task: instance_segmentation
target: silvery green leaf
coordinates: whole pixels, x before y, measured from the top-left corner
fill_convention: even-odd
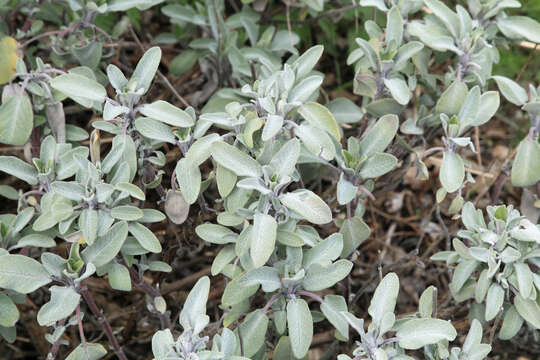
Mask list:
[[[269,319],[261,310],[255,310],[246,316],[245,320],[240,324],[239,331],[242,335],[242,340],[243,355],[251,359],[263,345],[266,337]]]
[[[74,201],[80,201],[85,197],[86,193],[85,188],[81,185],[77,183],[73,182],[57,181],[53,181],[50,186],[52,191],[64,197]]]
[[[370,66],[374,69],[378,70],[379,68],[379,59],[376,52],[371,44],[369,43],[365,40],[361,38],[356,38],[355,40],[356,42],[364,52],[364,56],[368,59]]]
[[[2,337],[10,344],[14,343],[16,339],[17,334],[15,326],[9,327],[4,327],[0,325],[0,336]]]
[[[196,140],[190,147],[185,156],[189,162],[194,164],[195,166],[199,166],[210,157],[211,153],[211,147],[212,143],[216,141],[220,138],[219,134],[212,133]]]
[[[283,116],[271,114],[267,116],[265,124],[262,133],[261,138],[263,141],[267,141],[277,135],[282,128],[284,120]]]
[[[132,287],[129,271],[124,265],[117,263],[113,263],[109,271],[108,270],[109,282],[111,288],[121,291],[131,291]]]
[[[352,201],[356,196],[359,188],[345,178],[343,173],[341,173],[340,178],[337,184],[337,200],[340,205],[344,205]]]
[[[290,342],[290,338],[287,336],[281,336],[274,350],[273,357],[277,359],[290,360],[296,360],[296,358],[292,352],[291,344]]]
[[[188,162],[187,158],[184,157],[178,161],[175,170],[176,178],[178,182],[180,189],[185,200],[190,204],[195,203],[198,199],[201,187],[201,173],[199,167]]]
[[[443,154],[443,162],[441,168],[440,167],[439,179],[442,185],[448,193],[456,192],[461,186],[465,177],[465,169],[463,161],[461,157],[457,153],[453,152],[445,151]]]
[[[484,269],[481,273],[478,279],[475,289],[475,299],[477,303],[481,303],[483,302],[488,291],[489,287],[491,283],[491,279],[489,278],[488,277],[488,270]]]
[[[533,274],[528,264],[519,262],[514,264],[514,267],[518,283],[518,288],[521,296],[525,299],[529,298],[534,286],[533,281]]]
[[[393,313],[395,308],[397,297],[399,290],[399,281],[398,276],[394,273],[388,273],[382,280],[377,287],[371,301],[368,311],[374,323],[379,325],[386,313]]]
[[[473,319],[467,336],[463,345],[463,352],[469,353],[474,347],[476,345],[480,344],[482,339],[483,332],[481,323],[477,319]]]
[[[115,185],[115,189],[118,190],[122,191],[130,195],[130,196],[140,200],[145,200],[145,196],[143,191],[137,186],[133,184],[126,182],[121,182],[123,183],[118,183]]]
[[[307,122],[313,126],[326,131],[334,137],[338,142],[341,138],[341,135],[339,126],[336,120],[330,111],[324,106],[318,103],[314,102],[307,102],[299,107],[298,112]]]
[[[11,298],[4,293],[0,293],[0,326],[7,327],[14,326],[19,319],[19,312],[16,306]]]
[[[518,84],[512,80],[506,77],[502,76],[492,76],[492,79],[494,79],[503,95],[507,100],[516,105],[520,106],[526,103],[528,98],[526,91]]]
[[[142,210],[134,206],[128,205],[120,205],[112,208],[110,212],[110,216],[116,219],[130,221],[134,221],[140,219],[143,215]]]
[[[523,324],[524,320],[519,314],[515,307],[516,306],[511,305],[506,311],[504,315],[502,324],[498,335],[500,339],[504,340],[508,340],[514,337],[518,333],[521,328]]]
[[[295,103],[297,102],[302,103],[306,101],[319,89],[321,84],[322,84],[323,78],[321,75],[312,75],[305,78],[299,82],[293,87],[289,93],[288,100],[289,103]]]
[[[307,150],[316,156],[328,161],[334,159],[336,155],[335,147],[328,133],[316,127],[307,124],[303,124],[295,128],[295,135],[300,139]]]
[[[342,259],[326,267],[324,267],[318,264],[314,264],[307,269],[305,277],[303,281],[303,287],[309,291],[319,291],[331,287],[346,277],[350,272],[353,266],[353,264],[348,260]]]
[[[56,90],[73,99],[73,96],[76,96],[76,99],[82,99],[101,103],[105,100],[106,94],[106,90],[100,83],[85,76],[74,73],[67,73],[56,77],[51,80],[51,87]]]
[[[435,109],[437,112],[446,114],[449,116],[453,115],[457,115],[461,110],[462,106],[466,99],[468,91],[467,85],[463,82],[459,80],[455,80],[442,94],[437,102]]]
[[[536,301],[528,299],[524,299],[519,295],[514,296],[514,305],[517,311],[522,318],[529,324],[536,329],[540,329],[540,307]]]
[[[412,319],[407,321],[402,325],[399,328],[396,334],[399,340],[399,345],[405,349],[415,350],[429,344],[435,344],[442,340],[453,341],[457,335],[457,333],[455,329],[449,321],[429,318],[423,318],[421,319]]]
[[[126,11],[135,8],[142,11],[148,9],[153,6],[161,3],[165,0],[110,0],[107,5],[107,11]]]
[[[0,288],[8,290],[13,290],[23,294],[30,293],[52,281],[45,267],[37,261],[29,257],[22,255],[2,255],[0,263]]]
[[[154,253],[158,253],[162,251],[162,247],[159,241],[152,231],[143,225],[137,222],[130,222],[129,225],[129,231],[137,240],[142,247],[147,250]]]
[[[488,122],[494,115],[497,111],[499,107],[500,101],[499,93],[496,91],[489,91],[482,94],[480,98],[480,102],[479,107],[476,118],[471,124],[473,126],[480,126]]]
[[[475,260],[466,260],[459,263],[457,267],[455,268],[450,287],[453,292],[455,293],[459,292],[465,283],[470,277],[477,267],[479,262]]]
[[[287,141],[272,158],[269,164],[275,171],[281,179],[285,177],[290,176],[294,172],[300,153],[301,148],[299,140],[294,138]]]
[[[512,185],[515,186],[525,187],[533,185],[540,181],[540,143],[536,140],[528,138],[528,137],[521,141],[518,147],[516,157],[512,166],[511,175]]]
[[[407,84],[403,79],[397,77],[388,79],[384,78],[384,83],[387,88],[390,92],[392,96],[398,103],[402,105],[406,105],[409,101],[412,95],[410,90]]]
[[[442,2],[438,0],[424,0],[426,5],[444,24],[448,30],[454,37],[458,37],[459,33],[459,19],[456,13],[449,8]]]
[[[343,249],[341,253],[342,258],[348,257],[351,253],[355,251],[361,243],[369,237],[371,231],[368,225],[364,222],[360,216],[354,216],[354,217],[345,219],[340,229],[340,232],[343,236]]]
[[[10,200],[18,200],[19,196],[19,194],[17,190],[13,187],[8,185],[0,185],[0,196],[4,197]]]
[[[411,21],[407,27],[409,34],[417,37],[425,44],[434,50],[442,52],[451,51],[461,56],[463,53],[455,44],[454,39],[446,34],[448,33],[441,30],[439,27],[432,24],[423,24],[418,21]]]
[[[192,328],[194,328],[198,317],[206,314],[206,304],[208,300],[208,296],[210,287],[210,281],[208,277],[204,276],[197,281],[190,292],[185,302],[179,317],[179,321],[185,330]]]
[[[320,45],[315,45],[307,50],[299,57],[294,61],[292,65],[296,70],[296,78],[300,79],[309,74],[313,69],[319,60],[324,50],[324,46]]]
[[[223,306],[231,306],[239,304],[243,301],[247,299],[251,296],[256,293],[259,288],[259,285],[246,286],[241,283],[239,279],[232,279],[226,286],[221,298],[221,302]]]
[[[480,90],[479,86],[474,86],[468,93],[462,106],[457,116],[459,120],[460,128],[461,131],[464,131],[467,127],[472,125],[477,118],[480,105]]]
[[[277,229],[277,222],[271,215],[258,213],[254,215],[253,228],[251,232],[251,240],[250,253],[254,268],[262,267],[268,260],[274,251]]]
[[[260,178],[256,178],[248,177],[249,178],[244,178],[237,182],[236,184],[238,188],[253,190],[255,190],[259,192],[264,195],[267,195],[273,192],[265,186],[264,183],[261,182]]]
[[[42,326],[47,326],[54,325],[54,323],[71,315],[79,304],[81,296],[72,287],[57,286],[53,286],[50,288],[51,296],[50,301],[41,307],[37,315],[37,321]]]
[[[19,211],[13,222],[12,227],[12,231],[13,233],[17,233],[21,231],[30,221],[34,215],[35,211],[33,207],[28,207]]]
[[[159,64],[161,60],[161,50],[158,46],[154,46],[146,51],[142,57],[139,61],[132,75],[132,79],[136,79],[136,90],[143,89],[143,94],[147,92],[154,77],[158,68]]]
[[[325,224],[332,221],[332,212],[328,205],[317,195],[309,190],[303,189],[292,192],[283,194],[279,198],[279,199],[283,205],[299,214],[308,221],[314,224]]]
[[[403,19],[401,15],[400,8],[397,6],[393,6],[387,14],[386,35],[386,39],[387,43],[394,41],[397,46],[401,45],[402,40],[403,36]]]
[[[48,248],[55,247],[56,243],[52,237],[37,233],[31,234],[26,235],[19,239],[16,245],[10,247],[10,250],[19,248],[23,248],[27,246],[36,247]]]
[[[510,233],[513,238],[520,241],[529,242],[534,242],[532,241],[540,242],[540,228],[529,220],[527,219],[521,219],[519,225],[513,228]]]
[[[532,42],[536,43],[540,43],[540,23],[532,18],[524,16],[508,16],[510,17],[501,18],[497,20],[497,24],[499,28],[504,35],[510,38],[524,38]]]
[[[222,248],[218,253],[214,259],[212,263],[211,272],[212,276],[215,276],[221,272],[225,267],[228,264],[236,257],[235,250],[233,245],[229,245]]]
[[[34,115],[31,101],[28,95],[21,89],[17,89],[14,94],[6,99],[3,98],[0,107],[0,143],[3,143],[13,145],[24,145],[29,138],[34,126]]]
[[[204,15],[196,13],[191,7],[177,4],[171,4],[163,7],[161,10],[165,15],[169,17],[176,22],[187,22],[202,26],[207,25],[206,19]]]
[[[281,287],[281,281],[279,271],[275,268],[266,266],[262,266],[262,267],[251,270],[239,279],[240,284],[247,286],[261,285],[264,292],[273,292],[277,290]]]
[[[352,314],[348,312],[341,312],[341,314],[347,321],[355,330],[356,332],[362,336],[365,335],[364,324],[364,320],[356,317]]]
[[[74,349],[68,356],[65,360],[98,360],[102,358],[107,355],[107,351],[101,344],[95,343],[86,343],[86,348],[81,344]]]
[[[117,66],[113,64],[109,64],[106,69],[108,79],[111,84],[115,89],[118,92],[122,92],[125,86],[127,85],[128,81],[124,74],[123,73]]]
[[[343,235],[336,233],[329,236],[325,239],[310,249],[306,250],[303,255],[303,266],[306,270],[313,264],[318,264],[326,267],[331,265],[332,261],[336,260],[341,253],[343,246]]]
[[[125,106],[113,105],[113,104],[109,102],[105,102],[105,103],[103,111],[103,118],[105,121],[109,121],[114,119],[121,115],[129,112],[129,108]]]
[[[138,132],[147,138],[163,142],[167,142],[172,144],[176,144],[176,139],[170,127],[167,125],[157,120],[150,118],[140,117],[135,120],[135,127]]]
[[[374,7],[383,12],[387,12],[389,10],[388,9],[384,0],[360,0],[359,4],[364,7]]]
[[[158,210],[152,209],[142,209],[143,213],[143,217],[137,220],[138,222],[145,223],[155,223],[163,221],[166,217],[163,213]]]
[[[348,323],[344,316],[343,318],[342,312],[347,312],[347,305],[344,298],[342,296],[332,295],[327,295],[324,298],[324,302],[320,306],[321,310],[325,316],[328,320],[345,339],[348,339]]]
[[[209,223],[198,225],[195,229],[196,234],[202,239],[208,242],[216,244],[224,244],[234,242],[236,241],[237,234],[231,230],[223,226]]]
[[[143,115],[148,117],[162,122],[172,126],[183,127],[190,127],[194,125],[194,121],[192,117],[185,111],[180,109],[173,105],[167,102],[162,100],[158,100],[150,104],[146,104],[141,107],[139,111]]]
[[[233,146],[221,141],[217,141],[213,143],[212,142],[211,151],[212,156],[216,162],[239,176],[245,176],[258,177],[262,176],[262,168],[260,164],[250,156]]]
[[[156,360],[165,360],[175,353],[174,347],[175,341],[169,328],[164,330],[160,330],[155,333],[152,338],[152,349],[153,355]]]
[[[487,294],[486,301],[485,317],[486,321],[490,321],[496,317],[498,313],[502,310],[502,306],[504,301],[505,294],[504,290],[499,284],[493,283],[490,287]]]
[[[278,230],[277,235],[277,241],[281,244],[292,247],[300,247],[304,245],[304,241],[301,236],[300,237],[297,233],[290,231],[282,230]]]
[[[424,45],[420,42],[416,41],[409,41],[398,49],[398,51],[394,59],[394,70],[401,70],[407,63],[407,61],[423,49]]]
[[[350,100],[344,97],[340,97],[333,100],[326,106],[333,115],[336,120],[339,124],[348,123],[355,123],[360,121],[364,117],[364,113],[363,109]]]
[[[232,171],[223,166],[218,163],[216,169],[216,181],[219,193],[222,198],[226,198],[233,190],[237,182],[237,175]]]
[[[303,358],[307,353],[312,341],[313,333],[313,322],[311,313],[307,304],[303,299],[296,298],[287,302],[287,320],[289,335],[293,352],[296,358]]]
[[[399,118],[395,115],[391,114],[382,116],[375,124],[372,128],[367,131],[361,140],[359,145],[360,149],[360,154],[369,156],[375,153],[383,152],[393,140],[397,132],[399,125]]]
[[[0,156],[0,171],[4,172],[8,174],[16,177],[26,182],[31,185],[35,185],[39,182],[37,178],[38,173],[35,167],[14,156]]]
[[[67,261],[63,258],[55,254],[47,252],[44,252],[41,256],[41,261],[44,267],[49,274],[60,278],[62,277],[62,273],[65,268]]]
[[[424,290],[421,295],[419,301],[419,310],[420,316],[424,318],[432,316],[434,307],[436,304],[437,299],[436,298],[437,290],[435,286],[430,286]]]
[[[112,226],[103,236],[99,236],[92,246],[88,247],[81,252],[81,256],[85,263],[93,263],[96,267],[100,267],[110,262],[119,252],[128,234],[128,226],[126,222],[122,221]]]
[[[360,166],[362,166],[358,174],[364,179],[374,178],[385,174],[392,170],[397,165],[398,159],[391,154],[383,153],[374,153]]]

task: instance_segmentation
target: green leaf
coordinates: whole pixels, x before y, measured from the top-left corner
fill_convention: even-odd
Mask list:
[[[399,281],[398,276],[394,273],[388,273],[382,280],[376,289],[371,301],[368,311],[374,323],[380,326],[384,316],[387,313],[393,313],[395,308],[397,298],[399,290]]]
[[[250,156],[233,146],[221,141],[217,141],[212,144],[211,152],[212,156],[216,162],[239,176],[243,176],[258,177],[262,176],[262,168],[260,164]]]
[[[325,316],[328,320],[345,339],[349,338],[348,333],[348,323],[341,313],[347,311],[347,305],[344,298],[342,296],[332,295],[326,295],[324,298],[324,302],[320,306],[321,310]]]
[[[66,73],[68,74],[63,74],[52,79],[51,83],[51,87],[69,97],[73,98],[74,97],[102,103],[105,99],[106,95],[106,89],[100,83],[85,76],[73,73]]]
[[[387,14],[386,36],[386,40],[389,45],[391,41],[394,41],[397,46],[401,45],[402,40],[403,36],[403,19],[400,12],[400,8],[397,6],[393,6]]]
[[[506,311],[504,315],[502,325],[498,335],[500,339],[504,340],[508,340],[514,337],[518,333],[521,328],[523,324],[524,320],[519,314],[515,307],[516,306],[511,305]]]
[[[326,131],[339,141],[341,137],[339,126],[337,122],[331,112],[324,106],[318,103],[314,102],[309,102],[299,107],[298,112],[307,122],[316,127],[322,130]]]
[[[370,228],[363,220],[360,216],[355,216],[351,218],[345,219],[340,229],[340,233],[343,234],[343,248],[341,253],[341,257],[343,258],[347,257],[358,248],[359,245],[368,238],[371,232]]]
[[[269,164],[275,171],[281,179],[282,178],[292,175],[296,168],[296,165],[300,155],[301,147],[299,140],[294,137],[286,142],[272,158]]]
[[[383,82],[390,92],[392,96],[399,104],[404,105],[408,104],[412,94],[405,80],[396,77],[396,78],[387,79],[386,77]]]
[[[37,170],[31,165],[16,157],[12,156],[0,156],[0,170],[12,176],[14,176],[26,182],[31,185],[36,185],[38,182],[37,176],[38,174]]]
[[[190,204],[192,204],[196,202],[199,196],[201,185],[201,173],[199,167],[195,165],[189,163],[186,158],[181,158],[178,162],[175,169],[176,177],[178,181],[179,187],[185,200]]]
[[[397,132],[399,125],[399,120],[397,116],[392,114],[382,116],[373,127],[366,132],[359,144],[360,150],[360,154],[369,156],[375,153],[383,152],[393,140]]]
[[[176,144],[176,139],[170,127],[167,125],[157,120],[150,118],[140,117],[135,120],[135,127],[137,131],[147,138],[163,142],[167,142],[172,144]]]
[[[511,38],[524,38],[532,42],[536,43],[540,43],[540,23],[532,18],[524,16],[509,16],[507,17],[498,19],[497,24],[499,28],[504,35]]]
[[[341,173],[339,180],[337,184],[337,200],[340,205],[344,205],[350,202],[356,198],[358,191],[358,187],[354,185],[344,177],[344,173]]]
[[[110,212],[110,216],[116,219],[130,221],[139,220],[143,215],[142,210],[134,206],[128,205],[123,205],[112,208]]]
[[[98,360],[102,358],[107,355],[107,351],[101,344],[93,343],[86,343],[86,348],[81,344],[70,353],[66,360]]]
[[[191,69],[197,62],[199,58],[199,53],[194,50],[186,49],[180,54],[173,58],[169,65],[169,72],[174,75],[178,76],[182,75]]]
[[[429,344],[435,344],[442,340],[453,341],[457,335],[457,333],[455,329],[449,321],[428,318],[427,318],[409,320],[399,327],[396,336],[398,337],[400,346],[405,349],[415,350]]]
[[[504,301],[505,294],[504,290],[499,284],[493,283],[490,287],[487,294],[486,300],[485,317],[486,321],[490,321],[496,317],[498,313],[502,310],[502,308]]]
[[[152,231],[143,225],[137,222],[133,222],[129,224],[129,231],[137,240],[142,247],[147,250],[154,253],[159,253],[162,251],[162,247],[159,241]]]
[[[456,79],[441,95],[436,105],[435,110],[440,113],[444,113],[449,116],[456,115],[460,112],[462,106],[467,96],[468,90],[467,85],[463,82]]]
[[[253,228],[251,232],[251,240],[250,253],[254,268],[262,267],[268,260],[274,251],[277,231],[277,223],[273,216],[266,214],[261,214],[259,213],[254,215]]]
[[[81,255],[85,263],[92,263],[97,267],[103,266],[111,261],[119,252],[128,234],[128,225],[124,220],[114,225],[102,236],[98,237],[98,238],[93,245],[88,247],[81,252]]]
[[[219,194],[222,198],[226,198],[234,189],[237,182],[237,175],[230,170],[219,164],[217,164],[216,171],[216,180]],[[255,179],[254,177],[250,179]]]
[[[521,141],[518,147],[516,157],[512,166],[511,175],[512,185],[515,186],[525,187],[533,185],[540,181],[540,145],[537,140],[531,139],[527,137],[527,138]]]
[[[528,98],[526,90],[518,84],[512,80],[506,77],[502,76],[492,76],[492,79],[494,79],[503,95],[507,100],[516,105],[520,106],[526,103]]]
[[[137,186],[133,184],[126,182],[122,182],[115,185],[116,190],[119,190],[124,192],[137,199],[145,201],[145,195],[143,191]]]
[[[235,242],[237,234],[231,230],[223,226],[215,224],[207,223],[206,224],[202,224],[196,227],[195,230],[196,234],[202,239],[208,242],[218,244],[223,244],[231,242]]]
[[[154,77],[158,68],[161,58],[161,49],[156,46],[147,50],[143,56],[139,61],[132,75],[132,79],[137,79],[137,89],[143,89],[143,94],[147,92]]]
[[[311,344],[313,333],[313,319],[307,303],[302,299],[297,298],[287,302],[287,318],[288,330],[292,349],[296,358],[303,358],[307,353]]]
[[[391,154],[383,153],[373,153],[366,161],[362,163],[361,168],[358,174],[365,179],[373,178],[381,176],[393,170],[399,160]]]
[[[331,265],[332,261],[336,260],[341,253],[343,246],[343,236],[338,233],[334,233],[313,247],[304,251],[303,256],[303,266],[306,270],[313,264],[318,264],[326,267]]]
[[[325,224],[332,221],[332,212],[328,205],[317,195],[311,191],[303,189],[281,195],[279,199],[283,205],[299,214],[308,221],[314,224]]]
[[[273,292],[277,290],[281,287],[281,282],[280,275],[279,271],[275,268],[266,266],[262,266],[262,267],[251,270],[239,279],[240,283],[241,284],[246,286],[261,285],[264,292]]]
[[[302,142],[308,151],[316,156],[328,161],[333,160],[336,155],[336,149],[329,134],[325,131],[305,123],[295,128],[295,134]]]
[[[20,315],[18,310],[12,299],[8,296],[6,294],[0,293],[0,326],[6,327],[10,327],[15,325],[18,320]]]
[[[10,255],[2,255],[0,263],[0,288],[17,291],[18,292],[24,294],[30,293],[52,281],[45,267],[35,260],[23,255]]]
[[[514,266],[518,283],[518,287],[521,297],[525,298],[529,298],[530,295],[534,287],[533,278],[533,274],[528,264],[522,263],[515,263]]]
[[[457,153],[453,152],[445,151],[443,154],[443,162],[439,174],[439,179],[442,185],[447,192],[450,193],[457,191],[461,186],[465,177],[465,171],[464,164],[462,159]]]
[[[305,78],[299,82],[293,87],[289,93],[288,100],[289,103],[293,103],[298,102],[302,103],[307,101],[320,87],[324,78],[318,74],[316,75],[312,75]]]
[[[81,295],[76,292],[73,288],[69,287],[55,285],[50,288],[51,296],[50,301],[41,307],[37,315],[37,321],[42,326],[49,326],[53,325],[60,320],[69,317],[76,308],[80,301]]]
[[[130,276],[129,271],[125,266],[119,263],[114,263],[108,272],[109,279],[109,283],[112,288],[116,290],[123,291],[131,291],[132,285]]]
[[[292,66],[296,68],[296,78],[300,79],[302,78],[311,72],[319,60],[324,50],[324,45],[315,45],[307,50],[299,57],[293,62]]]
[[[210,281],[208,277],[204,276],[197,281],[190,292],[185,302],[179,317],[179,321],[185,330],[195,328],[199,318],[202,316],[206,316],[206,304],[208,300],[208,296],[210,287]]]
[[[192,117],[185,111],[180,109],[173,105],[167,102],[162,100],[158,100],[150,104],[143,105],[140,109],[140,113],[148,117],[162,122],[172,126],[183,127],[190,127],[194,125],[194,121]]]
[[[240,325],[239,330],[242,336],[242,341],[243,355],[251,359],[263,345],[266,337],[269,319],[261,310],[255,310],[246,316],[244,322]]]
[[[29,98],[22,89],[16,88],[15,93],[3,101],[2,105],[0,105],[0,143],[3,143],[13,145],[24,145],[30,137],[34,124],[33,115],[34,115],[32,105]]]
[[[514,297],[514,306],[516,307],[517,311],[521,317],[525,319],[530,325],[536,329],[540,329],[540,307],[536,301],[528,299],[524,299],[518,295]]]
[[[327,267],[322,266],[318,264],[314,264],[307,269],[305,277],[303,281],[303,287],[309,291],[320,291],[331,287],[346,277],[350,272],[353,266],[353,265],[349,260],[341,259]]]
[[[211,155],[211,147],[212,143],[220,139],[220,135],[216,133],[212,133],[196,140],[190,147],[185,156],[189,162],[194,164],[194,166],[199,166],[208,159]]]
[[[454,37],[458,37],[459,33],[459,19],[456,13],[449,8],[442,2],[438,0],[424,0],[426,5],[444,24],[448,30]]]

